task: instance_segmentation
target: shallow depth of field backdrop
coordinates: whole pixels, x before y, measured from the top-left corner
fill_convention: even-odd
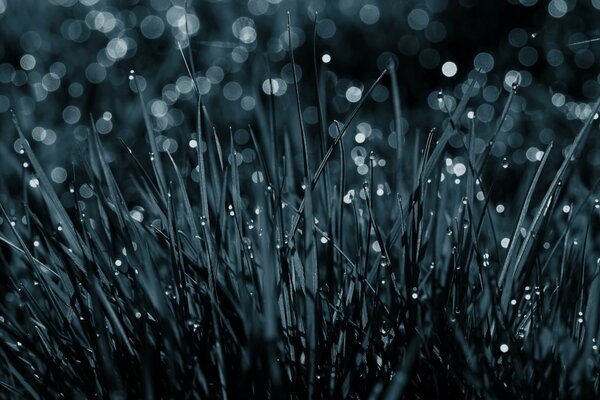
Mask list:
[[[65,0],[33,1],[0,0],[1,35],[0,50],[0,114],[2,152],[9,152],[16,137],[7,110],[14,109],[40,151],[39,157],[52,169],[51,178],[64,192],[68,185],[70,154],[77,151],[87,136],[91,112],[100,134],[125,140],[134,149],[144,123],[132,82],[127,79],[132,68],[139,76],[153,124],[160,133],[158,146],[176,157],[186,151],[193,136],[194,89],[176,43],[187,49],[189,33],[198,87],[222,136],[231,127],[246,165],[254,159],[246,125],[256,121],[257,109],[267,110],[268,78],[273,78],[276,106],[282,114],[294,109],[292,71],[288,51],[287,10],[292,14],[292,41],[297,53],[298,79],[305,84],[302,113],[312,139],[317,118],[313,88],[313,18],[318,13],[316,44],[318,68],[325,80],[328,124],[344,115],[377,76],[390,52],[397,57],[400,95],[403,129],[408,137],[423,136],[448,115],[439,109],[438,92],[442,90],[449,109],[453,110],[469,75],[476,67],[487,73],[476,85],[476,101],[470,105],[477,121],[485,123],[496,120],[513,81],[520,75],[521,89],[511,112],[492,150],[497,163],[505,156],[509,162],[505,182],[515,182],[525,164],[536,161],[536,152],[555,139],[562,143],[586,114],[586,103],[600,93],[598,79],[598,42],[584,42],[600,35],[600,29],[594,25],[600,6],[597,0],[539,2],[534,0],[481,2],[471,0],[385,1],[334,0],[310,1],[259,0],[243,1],[198,1],[187,7],[185,1],[154,0],[144,1]],[[396,139],[388,83],[377,86],[359,119],[366,122],[357,129],[352,159],[375,150],[388,162]],[[16,157],[6,157],[2,176],[13,184],[21,169]],[[600,152],[591,145],[585,153],[586,171],[600,163]],[[482,132],[474,148],[482,150],[486,132]],[[119,151],[118,140],[108,140],[107,147]],[[367,174],[356,161],[357,174]],[[287,130],[297,130],[297,124],[288,124]],[[332,137],[336,134],[333,125],[328,127]],[[61,200],[71,203],[68,192]],[[511,195],[499,190],[497,196]]]
[[[293,0],[0,0],[0,200],[7,214],[0,217],[3,268],[17,268],[0,274],[0,305],[15,327],[28,311],[14,311],[23,306],[21,291],[36,292],[11,225],[32,249],[40,246],[41,230],[29,230],[29,208],[47,224],[40,180],[23,150],[11,109],[67,214],[74,218],[97,200],[94,185],[85,179],[85,162],[95,144],[94,126],[131,218],[144,225],[158,242],[167,227],[146,196],[149,184],[139,178],[144,170],[155,180],[150,158],[161,157],[172,190],[180,184],[167,154],[178,164],[184,184],[195,189],[204,178],[196,155],[199,150],[216,165],[221,155],[225,188],[238,178],[241,199],[223,197],[222,206],[243,214],[240,237],[256,246],[253,227],[269,209],[262,200],[269,171],[284,181],[281,228],[288,233],[296,208],[303,207],[304,163],[314,172],[342,128],[345,160],[341,163],[337,147],[320,184],[315,189],[316,239],[321,303],[316,310],[336,307],[336,289],[348,290],[328,261],[360,265],[389,263],[384,245],[392,231],[406,239],[428,228],[445,232],[428,236],[435,250],[415,240],[417,274],[411,287],[396,290],[405,301],[431,299],[430,285],[440,267],[455,268],[453,278],[439,278],[449,301],[428,304],[440,308],[449,319],[437,325],[425,316],[432,311],[423,305],[422,315],[394,325],[390,314],[373,324],[366,320],[345,322],[359,325],[350,365],[317,354],[316,373],[297,354],[286,353],[282,379],[265,360],[256,362],[272,379],[264,390],[273,396],[276,379],[295,383],[289,393],[367,396],[407,389],[414,395],[439,395],[445,388],[460,396],[516,394],[510,387],[534,379],[547,396],[596,394],[599,361],[594,337],[598,327],[585,328],[597,302],[596,277],[600,243],[593,228],[599,221],[596,182],[600,177],[600,141],[597,121],[568,171],[558,196],[542,200],[584,122],[593,117],[593,104],[600,94],[600,0]],[[458,253],[481,267],[494,285],[508,254],[515,258],[520,248],[511,251],[511,239],[526,240],[536,241],[535,252],[525,249],[516,262],[531,265],[529,278],[515,280],[519,295],[496,294],[504,312],[508,298],[519,311],[495,326],[492,314],[475,319],[493,326],[474,341],[450,329],[453,339],[439,340],[462,355],[459,361],[425,339],[412,362],[419,374],[398,384],[402,360],[411,359],[412,337],[436,337],[455,321],[465,330],[470,301],[483,301],[474,294],[489,281],[471,276],[460,284]],[[419,164],[431,132],[431,149],[451,124],[455,131],[427,183],[440,184],[438,207],[432,202],[398,226],[396,204],[409,208],[420,200]],[[260,377],[220,361],[199,382],[173,389],[177,393],[235,395],[235,373],[245,374],[241,386],[260,397]],[[13,339],[34,329],[0,329],[4,359],[21,352]],[[108,390],[73,388],[75,394],[141,395],[142,389],[121,382]],[[336,248],[332,243],[341,221],[328,219],[335,192],[346,215],[342,222],[347,239]],[[15,394],[37,392],[18,380],[16,369],[0,372],[3,387]],[[490,352],[488,367],[503,371],[478,380],[477,370],[448,372],[485,358],[483,348]],[[335,325],[336,315],[323,317],[317,350],[336,352],[325,320]],[[197,141],[197,96],[204,104],[207,141]],[[561,304],[531,303],[532,296],[551,296],[559,291]],[[301,222],[298,247],[301,260],[310,253],[303,244],[306,226]],[[491,215],[480,217],[460,205],[472,201]],[[34,352],[47,377],[62,368],[60,362],[49,366]],[[535,193],[527,192],[540,162],[545,163]],[[371,331],[378,332],[376,357],[367,356]],[[151,155],[146,126],[152,129],[160,155]],[[120,268],[119,247],[108,243],[111,262]],[[246,352],[226,349],[244,345],[224,343],[226,361]],[[384,232],[356,222],[368,216],[381,224]],[[561,314],[550,322],[532,316],[545,310]],[[348,128],[341,125],[362,100],[366,100]],[[190,194],[195,219],[200,213],[200,194]],[[447,370],[437,383],[419,381],[439,370]],[[298,106],[309,147],[305,162]],[[252,136],[255,132],[267,160],[267,172]],[[39,257],[54,266],[61,263],[40,248]],[[524,342],[531,336],[548,345],[541,350]],[[502,324],[511,333],[496,341],[492,336]],[[399,346],[397,359],[384,359],[389,346]],[[519,218],[524,200],[530,194],[530,211]],[[405,323],[426,324],[426,333],[407,327]],[[555,378],[557,389],[544,389],[541,382]],[[553,206],[551,216],[539,212],[545,201]],[[529,226],[544,219],[544,228],[531,233]],[[560,291],[562,278],[569,284],[570,297]],[[300,334],[296,346],[303,349],[309,339]],[[170,384],[157,380],[156,390],[168,390]],[[369,91],[386,67],[395,78],[387,74]],[[123,304],[110,298],[120,317]],[[458,104],[467,92],[470,98],[464,109]],[[471,294],[457,301],[460,287]],[[271,245],[285,248],[290,237]],[[214,220],[227,211],[210,210]],[[549,371],[536,363],[557,364]],[[426,219],[439,210],[440,220]],[[568,363],[578,372],[564,372]],[[209,190],[221,191],[213,180]],[[224,264],[237,262],[223,255]],[[197,349],[211,348],[202,341]],[[282,331],[279,338],[295,336]]]

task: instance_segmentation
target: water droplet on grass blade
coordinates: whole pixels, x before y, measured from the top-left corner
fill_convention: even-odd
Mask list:
[[[513,82],[511,87],[514,93],[516,93],[518,89],[519,85],[515,80],[514,82]]]
[[[385,255],[382,255],[379,263],[380,267],[384,268],[390,265],[389,261]]]

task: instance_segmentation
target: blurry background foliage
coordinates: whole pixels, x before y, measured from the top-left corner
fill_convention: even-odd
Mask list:
[[[589,101],[599,95],[600,28],[594,24],[600,14],[600,0],[514,0],[500,1],[454,0],[292,0],[117,0],[0,0],[0,122],[4,181],[17,184],[22,169],[17,157],[4,157],[20,147],[8,111],[14,109],[61,194],[64,206],[72,207],[73,197],[69,192],[71,154],[82,148],[93,121],[100,135],[107,135],[108,161],[119,159],[119,166],[126,172],[128,159],[119,155],[119,137],[138,152],[146,152],[142,114],[129,71],[136,70],[154,128],[159,131],[158,146],[180,160],[195,146],[193,84],[185,68],[178,45],[186,52],[191,45],[196,71],[196,82],[221,137],[227,138],[231,126],[240,155],[239,159],[246,182],[261,180],[246,125],[255,124],[259,113],[268,113],[271,90],[277,115],[295,111],[287,29],[287,10],[292,16],[292,45],[295,49],[304,117],[314,149],[319,145],[314,89],[313,47],[314,19],[318,12],[316,31],[316,60],[325,88],[328,124],[344,115],[370,85],[392,53],[396,60],[407,145],[420,141],[453,110],[475,68],[485,73],[476,83],[476,94],[465,117],[481,122],[475,151],[481,151],[514,81],[520,81],[520,89],[492,152],[499,164],[504,158],[509,165],[506,173],[518,179],[524,163],[537,162],[548,142],[557,141],[564,149],[580,122],[590,114]],[[371,149],[377,153],[379,166],[389,165],[396,142],[388,77],[373,92],[352,133],[352,157],[358,183],[368,171],[364,163]],[[594,144],[584,154],[585,169],[600,166],[600,149]],[[461,176],[465,160],[459,155],[446,161],[448,174]],[[277,131],[297,139],[297,125],[282,117]],[[459,135],[449,145],[461,147]],[[85,186],[76,189],[85,196]],[[382,194],[390,188],[382,184]]]

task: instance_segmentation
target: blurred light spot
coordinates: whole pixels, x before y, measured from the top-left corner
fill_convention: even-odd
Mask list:
[[[36,141],[42,141],[45,139],[46,135],[46,131],[44,128],[37,126],[38,127],[34,127],[32,131],[32,138]]]
[[[530,46],[525,46],[519,50],[518,57],[519,61],[523,66],[530,67],[536,63],[538,59],[538,54],[536,49]]]
[[[493,68],[495,63],[494,57],[490,54],[485,52],[481,52],[476,55],[473,62],[474,68],[484,73],[490,72]]]
[[[254,20],[250,18],[246,17],[240,17],[235,20],[232,25],[232,31],[235,37],[239,39],[243,43],[247,44],[251,43],[255,41],[257,36]]]
[[[509,32],[508,39],[510,44],[514,47],[520,47],[524,46],[527,42],[528,38],[527,32],[524,29],[520,28],[514,28]]]
[[[224,72],[222,68],[219,66],[215,65],[210,67],[209,67],[206,72],[206,76],[210,81],[213,84],[217,84],[221,82],[223,80],[224,76]]]
[[[305,39],[305,32],[299,27],[295,26],[291,28],[289,34],[287,30],[281,33],[279,38],[283,45],[284,49],[288,50],[290,46],[290,34],[291,32],[291,45],[292,49],[296,49],[304,43]]]
[[[179,77],[176,82],[176,86],[180,93],[186,94],[192,91],[193,89],[193,83],[191,79],[187,76],[183,76]]]
[[[66,107],[65,107],[62,114],[63,119],[66,123],[71,125],[76,124],[79,120],[81,116],[81,113],[78,107],[71,105]]]
[[[278,87],[276,80],[272,79],[268,79],[264,80],[262,85],[262,89],[265,94],[270,95],[277,91]]]
[[[176,152],[178,148],[178,143],[174,139],[168,138],[164,138],[164,139],[160,145],[161,150],[165,152],[172,153]]]
[[[425,29],[428,25],[430,20],[427,11],[418,8],[412,10],[408,15],[408,25],[414,30],[421,30]]]
[[[546,57],[547,62],[552,66],[557,67],[563,64],[564,58],[563,53],[558,49],[552,49],[547,52]]]
[[[510,239],[505,237],[505,238],[502,239],[500,243],[502,248],[503,248],[507,249],[510,243]]]
[[[288,64],[284,65],[281,71],[281,75],[284,80],[289,84],[295,84],[292,65],[291,63],[286,63]],[[300,82],[303,74],[302,69],[300,65],[297,64],[295,65],[296,69],[296,77],[298,82]]]
[[[96,122],[95,126],[98,133],[103,134],[107,134],[111,132],[113,127],[112,121],[103,117],[99,119]]]
[[[432,43],[438,43],[442,41],[446,38],[447,32],[445,25],[443,23],[436,21],[432,21],[427,27],[425,31],[425,35],[428,40]]]
[[[287,85],[285,81],[281,79],[267,79],[263,81],[262,88],[263,92],[268,95],[273,94],[277,96],[283,95],[287,90]]]
[[[453,167],[453,172],[458,178],[466,173],[466,166],[462,163],[456,163]]]
[[[89,184],[85,183],[81,185],[79,189],[79,194],[82,198],[87,199],[91,198],[92,197],[94,193],[93,189]]]
[[[246,47],[238,46],[232,50],[231,55],[232,58],[235,62],[240,64],[245,62],[248,58],[249,53]]]
[[[246,111],[250,111],[254,109],[256,104],[256,103],[255,99],[251,96],[244,96],[241,101],[241,107]]]
[[[378,84],[374,89],[372,92],[371,96],[373,100],[380,103],[384,102],[388,99],[389,95],[389,91],[386,86]]]
[[[60,79],[58,75],[52,72],[51,72],[44,75],[41,82],[44,89],[50,92],[56,91],[60,86]]]
[[[456,75],[457,71],[457,67],[455,63],[450,61],[446,61],[442,66],[442,72],[444,76],[448,77],[452,77]]]
[[[256,16],[262,15],[268,12],[269,3],[265,0],[249,0],[248,3],[248,8],[249,12]]]
[[[486,86],[483,91],[483,96],[484,100],[491,103],[495,102],[498,98],[500,94],[500,90],[495,86],[491,85],[490,86]]]
[[[223,94],[226,99],[230,101],[235,101],[239,99],[241,97],[242,93],[242,88],[240,84],[238,82],[232,81],[233,82],[228,82],[223,88]]]
[[[121,38],[114,38],[109,41],[106,48],[106,52],[109,58],[114,61],[124,58],[128,50],[127,42]]]
[[[264,181],[263,174],[261,171],[254,171],[251,176],[252,181],[255,183],[260,183]]]
[[[366,4],[360,9],[359,16],[362,22],[369,25],[375,24],[380,18],[380,13],[379,9],[376,5],[370,4]]]
[[[317,28],[317,35],[323,39],[328,39],[332,38],[335,34],[337,29],[335,22],[330,19],[323,19],[318,21]]]
[[[106,77],[106,68],[98,63],[95,62],[88,65],[85,71],[86,78],[92,83],[97,84],[103,82]]]
[[[160,37],[164,31],[164,24],[161,18],[153,15],[150,15],[145,17],[142,21],[140,25],[141,33],[142,31],[143,36],[149,39],[156,39]]]
[[[327,64],[328,63],[331,61],[331,56],[329,54],[325,53],[326,54],[323,54],[322,58],[322,62]]]
[[[26,54],[21,57],[20,61],[20,65],[23,70],[29,71],[35,68],[36,64],[36,60],[35,57],[29,54]]]
[[[153,100],[150,104],[150,111],[151,113],[154,117],[159,118],[163,117],[167,114],[168,108],[167,104],[164,101],[160,100]]]
[[[208,94],[211,89],[212,85],[210,80],[206,77],[201,77],[201,76],[196,78],[196,84],[201,95]]]
[[[113,14],[109,12],[106,11],[102,12],[97,12],[94,18],[93,23],[93,27],[100,32],[107,33],[111,31],[116,27],[117,21]]]
[[[527,160],[531,162],[535,162],[541,160],[541,156],[543,156],[543,152],[541,151],[536,147],[529,147],[526,152],[526,156]]]
[[[66,180],[67,176],[67,172],[64,168],[60,167],[55,167],[51,172],[51,179],[56,183],[62,183]]]
[[[46,129],[46,135],[44,139],[43,138],[42,143],[48,146],[49,146],[53,145],[56,141],[57,136],[55,132],[54,131],[50,129]]]
[[[568,7],[567,3],[563,0],[553,0],[548,3],[548,4],[547,8],[550,15],[555,18],[560,18],[564,16],[567,12],[568,11]]]
[[[246,26],[241,29],[239,33],[239,37],[240,41],[246,44],[250,44],[256,40],[257,34],[255,28],[254,28],[250,26]]]
[[[345,95],[346,98],[349,102],[354,103],[359,102],[362,97],[362,91],[363,90],[358,87],[354,86],[351,86],[346,90]]]

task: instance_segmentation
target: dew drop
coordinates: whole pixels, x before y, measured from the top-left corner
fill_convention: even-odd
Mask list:
[[[515,92],[515,95],[519,87],[519,84],[516,79],[512,84],[512,90],[514,94]]]
[[[388,266],[389,266],[389,261],[385,255],[382,255],[379,263],[380,267],[384,268]]]

